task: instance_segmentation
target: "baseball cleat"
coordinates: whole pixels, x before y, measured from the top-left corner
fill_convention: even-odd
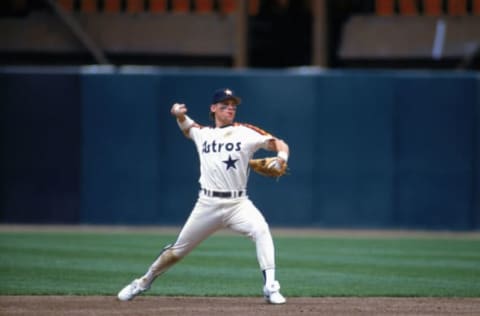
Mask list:
[[[279,292],[280,288],[280,285],[278,281],[275,281],[275,282],[271,284],[268,286],[264,286],[263,290],[265,299],[268,303],[273,304],[282,304],[286,303],[286,300],[284,296]]]
[[[119,292],[117,296],[120,301],[127,301],[131,300],[136,296],[148,290],[149,288],[150,287],[145,287],[145,288],[140,285],[140,279],[134,279],[130,284],[126,286]]]

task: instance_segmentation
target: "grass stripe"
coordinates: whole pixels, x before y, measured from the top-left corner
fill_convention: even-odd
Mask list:
[[[275,236],[278,270],[277,275],[282,284],[282,290],[286,296],[430,296],[453,297],[480,297],[480,240],[470,237],[459,238],[431,237],[329,237],[314,235],[301,237]],[[122,286],[143,273],[165,245],[175,240],[176,234],[102,232],[10,232],[0,232],[0,294],[29,295],[115,295]],[[244,237],[228,235],[214,235],[202,244],[155,283],[147,295],[228,296],[257,296],[261,294],[261,274],[258,267],[253,243]]]

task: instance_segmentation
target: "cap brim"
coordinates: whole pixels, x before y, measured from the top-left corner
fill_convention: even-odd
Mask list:
[[[229,96],[225,98],[224,98],[218,101],[221,102],[228,100],[234,100],[237,105],[241,104],[241,98],[234,96]]]

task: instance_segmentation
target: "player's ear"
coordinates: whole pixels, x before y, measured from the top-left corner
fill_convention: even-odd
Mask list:
[[[213,121],[215,121],[215,116],[216,104],[211,104],[210,109],[209,118]]]

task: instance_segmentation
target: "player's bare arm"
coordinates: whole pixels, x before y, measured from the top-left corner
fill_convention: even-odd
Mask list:
[[[174,103],[170,111],[172,115],[176,117],[179,127],[185,135],[186,136],[188,137],[189,132],[190,128],[194,126],[195,122],[190,118],[186,115],[186,114],[188,110],[185,104],[184,104]]]
[[[286,163],[288,159],[289,153],[289,146],[283,140],[276,138],[272,138],[269,142],[267,148],[268,150],[275,151],[277,152],[277,156],[281,161],[282,163]]]

